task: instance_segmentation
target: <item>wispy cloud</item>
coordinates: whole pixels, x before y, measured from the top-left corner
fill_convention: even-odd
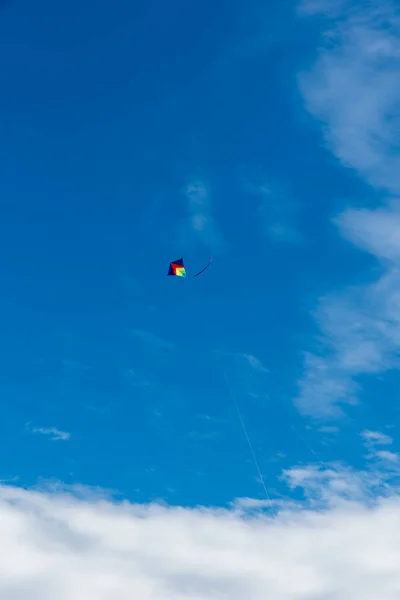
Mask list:
[[[377,445],[390,445],[394,442],[391,437],[378,431],[365,430],[361,434],[362,438],[367,442],[372,445],[376,446]]]
[[[20,477],[19,476],[15,476],[13,477],[0,479],[0,483],[1,485],[5,485],[19,481]]]
[[[400,157],[397,144],[400,131],[400,122],[398,117],[400,98],[400,90],[397,84],[400,65],[400,13],[389,1],[374,5],[361,2],[337,4],[341,11],[338,19],[330,23],[330,31],[334,37],[334,44],[330,43],[322,50],[318,60],[310,72],[300,77],[300,85],[309,111],[326,125],[324,132],[326,144],[343,164],[357,170],[369,183],[396,192],[400,192]]]
[[[395,468],[400,475],[400,468],[396,465],[399,463],[400,457],[397,453],[381,448],[390,445],[394,442],[391,437],[381,432],[367,430],[360,433],[368,450],[367,458],[372,459],[384,465],[384,466],[392,463],[392,469]]]
[[[195,419],[206,421],[213,424],[224,424],[232,422],[230,420],[225,418],[217,417],[207,414],[199,414],[201,415],[196,415]]]
[[[58,429],[54,427],[45,428],[37,427],[33,427],[29,424],[27,424],[27,430],[34,434],[37,434],[47,436],[53,441],[60,441],[58,440],[66,441],[71,438],[71,434],[67,432]]]
[[[150,381],[139,374],[133,369],[129,369],[126,375],[127,375],[127,379],[132,387],[143,388],[147,388],[153,386],[154,384]]]
[[[266,388],[266,378],[270,371],[260,357],[248,352],[235,352],[227,350],[216,350],[215,354],[222,359],[222,369],[227,382],[227,389],[230,393],[243,395],[259,400],[264,400],[269,398]]]
[[[236,364],[240,364],[248,370],[248,369],[262,373],[269,373],[268,369],[263,363],[261,359],[253,354],[246,352],[238,352],[222,351],[218,350],[216,353],[219,355],[227,358],[234,361]]]
[[[332,20],[329,25],[332,36],[311,71],[300,78],[300,85],[308,110],[322,122],[326,145],[346,167],[354,169],[364,181],[386,193],[395,194],[400,192],[400,155],[398,149],[400,130],[400,89],[398,85],[398,74],[400,67],[400,17],[389,3],[377,5],[356,4],[351,6],[345,2],[337,4],[341,11],[337,19]],[[333,294],[321,299],[314,316],[321,330],[320,351],[306,355],[305,376],[300,383],[299,407],[310,414],[331,415],[339,413],[338,404],[356,401],[358,395],[357,378],[363,374],[380,372],[398,365],[397,353],[400,346],[400,313],[398,300],[400,296],[400,238],[399,234],[400,210],[398,201],[392,201],[378,210],[348,209],[334,220],[343,236],[357,247],[372,254],[381,264],[384,273],[378,281]],[[332,18],[327,3],[322,2],[319,9]],[[317,9],[314,1],[310,6],[310,13]],[[307,5],[303,2],[303,13]]]
[[[213,214],[213,209],[209,191],[203,181],[194,181],[185,186],[184,193],[186,201],[187,217],[185,225],[185,230],[191,237],[194,235],[196,239],[208,247],[213,251],[217,251],[223,248],[225,244]]]
[[[89,371],[90,369],[88,366],[80,362],[68,359],[64,359],[63,361],[62,359],[62,367],[68,372],[74,373],[81,372]]]
[[[373,302],[373,288],[368,286],[346,291],[343,293],[322,298],[314,314],[321,332],[319,343],[320,349],[319,354],[307,353],[305,357],[305,374],[300,383],[300,393],[297,399],[297,403],[300,409],[309,414],[325,416],[340,416],[340,404],[357,403],[359,388],[356,378],[362,374],[373,374],[385,369],[391,364],[393,346],[385,333],[388,326],[383,317],[383,313],[378,310],[378,303]]]
[[[131,333],[138,341],[147,346],[151,348],[157,349],[163,351],[170,351],[174,349],[174,345],[170,342],[149,331],[138,329],[132,329]]]
[[[377,498],[397,495],[399,491],[399,482],[400,470],[399,457],[396,453],[380,449],[379,445],[386,445],[392,442],[391,438],[380,432],[364,431],[361,435],[368,451],[365,468],[359,470],[342,463],[333,462],[326,464],[309,465],[294,467],[283,472],[283,478],[293,490],[301,486],[309,503],[316,508],[339,505],[344,501],[352,500],[359,502],[375,502]]]
[[[318,431],[321,433],[331,434],[335,434],[339,432],[340,430],[338,427],[334,426],[323,426],[318,429]]]
[[[302,237],[296,223],[296,212],[297,206],[290,196],[289,192],[282,187],[275,184],[268,183],[254,184],[246,182],[245,189],[259,200],[258,212],[261,225],[264,233],[270,238],[279,242],[294,243],[298,243],[302,241]]]
[[[238,354],[237,356],[243,359],[250,368],[256,371],[265,373],[269,373],[269,371],[264,365],[261,361],[260,359],[253,355],[252,354],[242,353],[243,354]]]
[[[391,200],[385,207],[373,211],[369,210],[355,209],[349,208],[335,219],[335,223],[339,227],[342,234],[346,239],[357,246],[362,250],[367,252],[374,256],[386,267],[397,266],[400,261],[400,201]]]
[[[399,455],[396,453],[389,451],[385,450],[381,450],[376,452],[376,456],[380,459],[384,461],[396,462],[396,464],[399,460]]]
[[[298,11],[299,15],[306,16],[311,16],[320,15],[332,17],[339,16],[342,12],[347,3],[347,0],[300,0],[298,7]]]

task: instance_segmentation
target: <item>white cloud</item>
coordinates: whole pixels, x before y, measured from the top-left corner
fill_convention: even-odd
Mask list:
[[[389,3],[383,3],[371,8],[362,2],[342,7],[341,18],[333,24],[334,43],[330,42],[328,47],[322,51],[316,64],[310,72],[299,79],[307,107],[312,114],[325,123],[324,134],[328,146],[342,163],[356,170],[370,183],[396,192],[400,190],[400,156],[398,150],[398,141],[400,130],[399,110],[400,100],[400,89],[398,85],[398,74],[400,66],[400,28],[399,17]]]
[[[378,461],[386,466],[386,473],[395,468],[398,473],[398,467],[392,465],[397,462],[398,464],[400,456],[396,453],[382,448],[382,446],[387,446],[393,444],[393,439],[386,434],[376,431],[364,430],[361,435],[369,452],[366,459]],[[387,469],[391,462],[392,464],[391,469]]]
[[[393,262],[385,268],[381,277],[373,283],[358,286],[321,298],[313,315],[321,331],[319,352],[307,354],[305,360],[305,375],[300,383],[300,393],[297,399],[298,405],[305,413],[327,415],[339,414],[338,403],[355,403],[359,389],[357,378],[364,374],[376,374],[399,366],[398,353],[400,346],[400,265]],[[394,253],[389,234],[382,238],[384,258]],[[354,214],[351,219],[367,239],[368,228],[363,229],[363,214],[359,222]],[[378,244],[371,233],[368,243],[378,248]],[[348,225],[350,220],[343,213],[342,218]],[[376,238],[383,233],[376,231]],[[371,210],[371,221],[375,217]],[[379,228],[379,214],[376,223]],[[379,258],[377,249],[375,255]],[[394,222],[397,215],[393,215]]]
[[[398,143],[400,131],[400,88],[397,83],[400,66],[400,19],[389,4],[372,5],[339,3],[340,12],[330,23],[330,38],[311,71],[300,78],[300,85],[308,110],[324,124],[323,130],[327,147],[335,154],[342,164],[355,170],[367,183],[392,195],[400,192],[400,153]],[[300,393],[296,403],[304,412],[316,415],[332,415],[340,413],[338,403],[356,402],[358,391],[357,380],[360,375],[377,373],[399,366],[397,357],[400,346],[400,215],[399,201],[393,199],[386,206],[376,210],[348,209],[336,218],[335,222],[343,236],[362,250],[370,253],[380,262],[383,274],[377,281],[321,299],[315,317],[321,330],[320,351],[306,355],[305,374],[300,383]],[[325,14],[332,17],[327,4],[322,2],[320,7]],[[303,2],[303,12],[313,13],[312,6]]]
[[[191,509],[177,506],[116,503],[109,497],[80,488],[76,490],[61,486],[38,490],[26,490],[12,486],[0,486],[0,597],[4,600],[54,600],[130,600],[135,597],[144,600],[221,600],[226,597],[232,600],[309,600],[313,599],[358,600],[397,600],[400,593],[400,502],[394,493],[371,498],[370,491],[376,485],[371,474],[354,472],[342,466],[331,466],[326,470],[307,466],[286,471],[285,476],[292,488],[301,487],[307,497],[307,508],[290,501],[281,504],[279,516],[269,517],[264,513],[265,503],[248,498],[240,499],[229,509],[196,507]]]
[[[376,456],[380,459],[385,461],[398,462],[399,460],[399,455],[390,451],[385,450],[381,450],[376,452]]]
[[[392,443],[392,439],[382,432],[365,430],[361,434],[365,447],[368,452],[365,458],[365,469],[358,470],[345,464],[332,462],[327,464],[319,462],[315,465],[302,465],[284,471],[282,477],[292,489],[302,488],[307,504],[315,509],[325,509],[326,507],[339,506],[345,501],[349,500],[365,503],[374,504],[377,497],[387,496],[398,496],[399,488],[400,465],[398,465],[399,457],[396,453],[381,449],[381,447]]]
[[[387,435],[377,431],[365,430],[361,434],[364,439],[371,444],[376,445],[389,445],[393,443],[393,441],[391,437]]]
[[[308,353],[305,358],[305,374],[300,383],[300,393],[297,399],[297,403],[300,409],[309,414],[332,415],[339,414],[339,403],[356,403],[359,389],[356,379],[363,374],[376,374],[398,365],[397,350],[400,343],[400,313],[396,299],[400,296],[400,279],[393,270],[374,283],[345,290],[339,294],[321,298],[313,315],[321,330],[319,354]]]
[[[343,499],[350,498],[354,500],[362,502],[371,486],[370,475],[364,472],[356,473],[352,469],[343,467],[342,465],[333,465],[326,469],[317,466],[308,467],[310,466],[293,468],[288,470],[283,475],[292,489],[299,487],[303,489],[306,494],[308,502],[315,507],[324,506],[336,506]]]
[[[196,239],[214,251],[221,249],[224,245],[223,239],[216,222],[213,212],[210,193],[203,181],[195,181],[185,186],[184,191],[188,216],[185,225],[185,233],[191,236],[195,235]]]
[[[321,357],[311,354],[306,354],[304,363],[305,373],[299,383],[299,393],[295,402],[301,412],[314,416],[337,417],[341,415],[340,403],[355,403],[357,388],[350,375],[341,371],[336,367],[335,360],[327,357]]]
[[[51,440],[56,441],[63,440],[61,441],[66,441],[71,438],[71,434],[67,432],[58,429],[54,427],[45,428],[35,427],[30,427],[28,424],[27,428],[31,433],[49,436]]]

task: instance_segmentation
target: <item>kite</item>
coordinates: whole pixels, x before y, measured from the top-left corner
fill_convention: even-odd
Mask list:
[[[187,276],[186,270],[184,264],[183,257],[170,263],[169,270],[167,274],[169,276],[176,276],[186,278]],[[212,259],[211,257],[207,265],[193,276],[193,278],[197,277],[205,271],[211,264]]]
[[[168,274],[168,276],[173,276],[186,277],[186,271],[184,265],[183,258],[174,261],[170,263]]]

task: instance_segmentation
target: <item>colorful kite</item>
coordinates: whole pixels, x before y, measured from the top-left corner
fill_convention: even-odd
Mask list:
[[[168,272],[168,276],[173,276],[186,277],[186,271],[184,265],[183,258],[181,258],[177,260],[170,263],[169,271]]]
[[[184,264],[183,258],[174,261],[170,263],[169,270],[167,275],[170,276],[187,277],[186,270]],[[193,276],[193,278],[197,277],[205,271],[210,265],[212,261],[211,257],[208,264],[201,270]]]

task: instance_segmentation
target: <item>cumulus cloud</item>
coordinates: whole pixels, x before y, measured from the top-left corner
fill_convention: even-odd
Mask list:
[[[400,192],[400,155],[397,142],[400,132],[400,89],[398,85],[398,74],[400,67],[400,15],[389,3],[377,5],[338,3],[339,13],[331,13],[326,2],[304,3],[302,13],[322,12],[331,18],[328,30],[331,35],[310,72],[301,76],[300,86],[308,110],[322,123],[326,145],[344,166],[351,168],[367,183],[392,197]],[[398,200],[393,199],[377,210],[348,208],[334,220],[341,234],[359,249],[370,253],[382,267],[382,276],[374,282],[322,298],[315,312],[315,318],[321,330],[320,352],[308,353],[305,358],[305,374],[301,381],[297,404],[302,411],[313,415],[331,416],[340,414],[340,404],[356,402],[359,394],[358,379],[360,375],[376,373],[398,366],[397,356],[400,345],[400,235],[400,205]]]
[[[393,487],[382,493],[385,474],[371,471],[357,472],[342,465],[330,465],[325,469],[308,465],[287,470],[284,475],[291,489],[301,488],[306,499],[304,503],[291,501],[281,502],[277,516],[269,516],[264,510],[264,503],[244,497],[227,509],[207,507],[189,508],[159,504],[142,505],[116,501],[97,490],[56,486],[36,490],[0,485],[0,597],[5,600],[24,600],[28,596],[33,600],[106,600],[139,598],[143,600],[219,600],[223,599],[280,600],[396,600],[400,592],[400,502]]]

